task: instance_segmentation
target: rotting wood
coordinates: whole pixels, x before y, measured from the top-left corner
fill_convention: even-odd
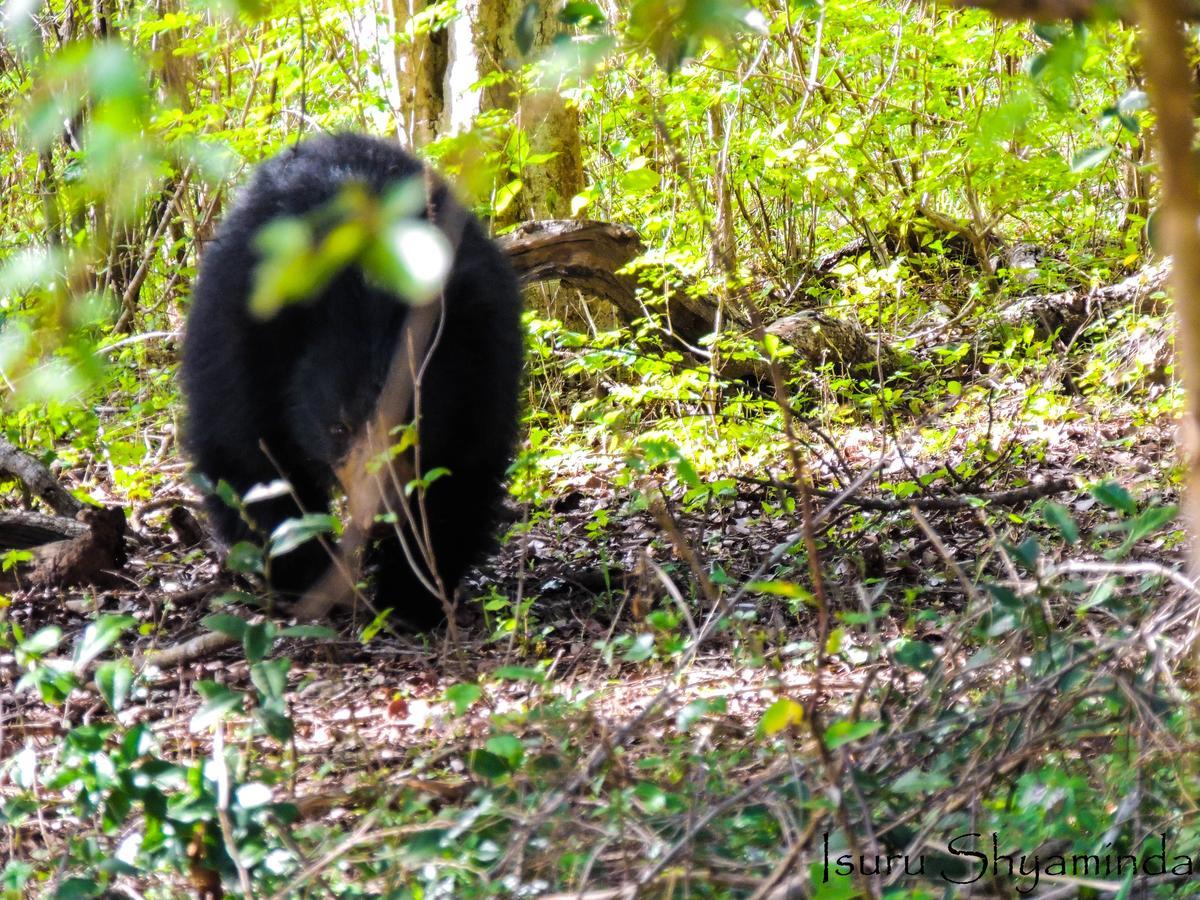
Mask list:
[[[497,239],[497,243],[508,256],[523,285],[556,280],[563,285],[611,302],[623,320],[630,322],[647,314],[637,296],[638,280],[634,274],[619,272],[646,249],[637,231],[628,225],[583,220],[543,220],[523,223]],[[665,309],[669,332],[694,348],[714,329],[715,311],[682,291],[671,291],[666,297]]]
[[[69,518],[22,510],[0,512],[0,550],[27,549],[53,542],[71,539],[87,531],[87,526],[74,518]]]
[[[646,249],[636,230],[626,225],[593,221],[549,220],[526,222],[497,240],[525,285],[552,280],[611,303],[626,323],[647,315],[638,295],[637,276],[620,271]],[[1130,306],[1140,313],[1162,313],[1162,291],[1171,265],[1163,260],[1113,285],[1090,289],[1080,288],[1049,294],[1031,294],[1020,298],[999,312],[999,322],[1006,327],[1019,327],[1032,322],[1043,340],[1056,332],[1061,340],[1070,340],[1099,315]],[[793,362],[812,368],[831,362],[837,371],[874,372],[885,377],[899,367],[903,358],[890,343],[869,334],[855,318],[822,309],[808,309],[780,318],[766,326],[766,333],[796,350]],[[666,295],[667,331],[703,362],[706,357],[698,349],[716,327],[716,308],[679,289]],[[766,360],[723,359],[720,374],[727,378],[765,377]],[[748,333],[749,326],[726,311],[726,329]],[[996,334],[980,334],[980,345],[999,340]],[[824,258],[819,267],[833,264]]]
[[[524,285],[552,280],[612,303],[626,323],[647,315],[637,295],[638,281],[635,275],[619,271],[646,250],[636,230],[626,225],[594,221],[550,220],[527,222],[497,239]],[[897,357],[887,344],[873,341],[855,320],[816,311],[809,311],[780,319],[766,327],[767,333],[794,347],[802,361],[814,367],[828,361],[846,367],[879,361],[885,373],[895,367]],[[716,327],[716,305],[709,306],[683,289],[665,293],[666,333],[679,339],[693,354]],[[726,360],[720,373],[729,378],[765,375],[766,361]],[[750,325],[725,310],[726,327],[748,333]]]
[[[43,500],[57,513],[64,516],[73,516],[83,508],[83,504],[65,489],[45,465],[4,438],[0,436],[0,473],[8,473],[22,482],[28,490]]]
[[[1019,327],[1036,322],[1037,336],[1044,339],[1057,332],[1059,338],[1067,342],[1098,316],[1116,309],[1131,307],[1139,314],[1161,314],[1163,310],[1163,294],[1170,268],[1170,262],[1165,260],[1147,267],[1117,283],[1092,289],[1076,289],[1051,294],[1033,295],[1021,298],[1000,312],[1000,320],[1008,326]]]
[[[58,589],[77,585],[105,583],[111,579],[109,573],[119,571],[128,562],[125,544],[126,522],[124,509],[115,507],[86,507],[76,517],[87,527],[83,532],[69,539],[44,545],[35,550],[36,565],[28,577],[32,586],[44,589]]]

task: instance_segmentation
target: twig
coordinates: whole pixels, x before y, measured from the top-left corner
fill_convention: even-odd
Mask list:
[[[157,651],[150,651],[134,659],[135,667],[139,667],[144,664],[152,664],[161,668],[179,665],[236,645],[238,640],[226,634],[215,632],[206,632],[182,643]]]
[[[113,328],[114,332],[124,332],[131,322],[136,306],[136,299],[148,273],[160,240],[174,214],[178,202],[189,184],[192,170],[190,164],[184,171],[173,194],[167,203],[156,229],[146,244],[138,267],[121,298],[121,313]]]
[[[243,895],[247,898],[253,898],[254,894],[250,879],[249,873],[240,857],[236,841],[233,823],[229,811],[232,786],[224,751],[224,722],[219,720],[214,730],[211,759],[214,766],[217,785],[217,812],[220,829],[228,856],[233,861]]]
[[[1021,488],[989,493],[965,494],[952,494],[902,499],[871,498],[845,495],[822,490],[813,490],[814,495],[823,498],[838,498],[841,503],[849,503],[864,509],[881,512],[903,511],[914,507],[923,511],[942,511],[976,507],[982,503],[1001,506],[1014,506],[1047,496],[1072,490],[1076,486],[1072,478],[1057,478],[1036,482]],[[776,482],[770,486],[796,491],[796,487],[785,482]]]

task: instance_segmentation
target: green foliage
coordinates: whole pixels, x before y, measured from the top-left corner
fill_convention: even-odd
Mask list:
[[[1150,301],[1098,309],[1077,333],[1006,314],[1032,296],[1107,286],[1143,264],[1154,233],[1147,174],[1149,113],[1130,29],[1114,23],[1025,27],[938,5],[640,0],[615,7],[573,0],[553,6],[560,31],[539,58],[538,4],[527,3],[513,30],[518,55],[475,87],[524,99],[550,85],[579,113],[585,186],[570,202],[573,213],[635,226],[646,249],[627,269],[638,285],[636,314],[617,315],[566,290],[530,297],[526,435],[510,484],[527,513],[508,535],[504,574],[479,592],[480,633],[430,661],[438,637],[394,645],[387,615],[356,623],[362,641],[254,615],[248,593],[219,594],[202,625],[230,648],[196,675],[164,676],[130,655],[134,637],[168,643],[157,609],[164,583],[204,555],[165,552],[142,521],[136,604],[89,590],[89,608],[109,609],[80,627],[76,612],[0,598],[0,648],[19,671],[19,698],[54,710],[47,730],[11,728],[0,772],[4,896],[97,896],[109,889],[172,897],[200,877],[262,896],[531,896],[615,888],[705,896],[747,895],[785,867],[813,878],[775,887],[826,898],[857,896],[858,886],[808,867],[825,833],[833,854],[878,836],[887,850],[964,833],[1019,835],[1026,847],[1135,852],[1163,828],[1196,847],[1193,676],[1181,657],[1195,613],[1178,571],[1177,472],[1137,438],[1178,410],[1167,315]],[[186,490],[173,459],[177,336],[199,248],[249,166],[311,130],[395,131],[410,111],[396,106],[392,49],[444,47],[457,4],[437,1],[373,38],[379,4],[241,0],[214,4],[82,6],[51,0],[35,18],[11,4],[0,98],[0,370],[5,437],[67,476],[76,494],[135,506]],[[440,234],[414,221],[425,195],[412,183],[377,202],[352,190],[312,217],[281,222],[258,238],[268,262],[256,272],[255,311],[267,317],[304,298],[352,262],[415,303],[437,290],[448,255]],[[512,216],[555,153],[539,148],[536,115],[510,103],[421,149],[486,216]],[[339,536],[338,515],[308,515],[228,552],[225,569],[249,582],[302,542]],[[896,351],[889,365],[755,331],[751,310],[766,320],[853,321],[868,344]],[[323,757],[298,706],[365,658],[368,678],[333,690],[320,725],[355,735],[354,752]],[[1077,470],[1083,488],[1023,504],[988,502],[992,492],[1028,487],[1041,470]],[[392,675],[383,661],[398,646],[423,677],[387,685],[386,717],[361,696]],[[680,309],[718,310],[722,331],[690,341],[672,316]],[[218,494],[236,511],[288,490],[279,482]],[[162,682],[186,696],[181,729],[162,724]],[[888,897],[934,897],[937,876],[894,884]],[[556,601],[566,577],[597,568],[600,583]],[[33,554],[4,549],[0,570],[21,573]],[[1045,252],[1032,267],[1007,254],[1022,243]],[[0,472],[6,507],[27,499]],[[436,469],[405,487],[414,492],[448,473]]]

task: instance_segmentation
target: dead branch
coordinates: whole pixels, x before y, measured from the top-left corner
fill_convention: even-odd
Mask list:
[[[236,645],[239,641],[228,635],[217,632],[206,632],[180,644],[173,645],[161,650],[151,651],[134,659],[135,666],[140,668],[143,664],[151,664],[160,668],[166,668],[188,663]]]
[[[26,549],[58,541],[69,540],[86,531],[88,527],[76,519],[18,510],[19,511],[0,511],[0,549]]]
[[[626,322],[644,317],[647,311],[637,297],[638,281],[635,275],[618,271],[644,252],[645,246],[636,231],[627,225],[577,220],[528,221],[497,240],[509,258],[524,285],[553,280],[611,303]],[[832,361],[840,370],[863,364],[880,365],[885,373],[896,368],[897,356],[887,344],[870,339],[856,320],[813,310],[776,320],[765,331],[795,348],[798,358],[811,367]],[[704,355],[696,348],[718,328],[716,303],[707,303],[683,289],[664,292],[668,334],[678,338],[693,355]],[[722,360],[721,375],[731,378],[748,377],[766,378],[768,366],[764,360]],[[750,333],[750,324],[727,309],[723,313],[730,330]]]
[[[46,466],[31,455],[17,447],[4,438],[0,436],[0,473],[7,473],[22,482],[27,489],[47,503],[55,512],[63,516],[73,516],[83,508],[83,504],[65,489]]]
[[[999,318],[1006,325],[1019,327],[1031,322],[1036,323],[1038,336],[1044,339],[1057,332],[1060,340],[1068,341],[1099,315],[1124,307],[1131,307],[1139,314],[1157,314],[1162,312],[1162,291],[1165,286],[1170,269],[1170,262],[1165,260],[1148,267],[1116,284],[1088,290],[1071,290],[1058,293],[1023,297],[1002,311]]]
[[[1075,486],[1074,480],[1069,478],[1045,479],[1020,488],[997,492],[961,493],[914,497],[899,499],[863,497],[825,490],[812,489],[813,495],[825,499],[839,499],[839,505],[849,503],[864,509],[880,512],[891,512],[907,510],[912,507],[925,511],[943,511],[970,508],[982,503],[999,506],[1017,506],[1042,497],[1073,490]],[[799,488],[790,482],[739,477],[739,481],[797,493]]]
[[[508,256],[522,283],[527,284],[556,280],[569,287],[612,303],[626,322],[645,317],[646,311],[636,297],[638,285],[636,275],[618,272],[646,250],[636,230],[626,225],[581,220],[545,220],[525,222],[496,241]],[[670,291],[666,297],[666,313],[671,333],[693,347],[714,330],[716,311],[682,291]]]

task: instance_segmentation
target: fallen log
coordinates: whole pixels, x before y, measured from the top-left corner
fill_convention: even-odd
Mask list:
[[[625,322],[646,317],[647,311],[637,297],[638,280],[634,275],[620,271],[646,250],[637,230],[625,225],[583,220],[544,220],[526,222],[496,240],[507,254],[523,285],[555,280],[566,286],[611,302]],[[671,291],[664,300],[669,332],[692,347],[698,346],[703,338],[714,331],[717,312],[681,291]]]
[[[83,508],[83,504],[65,489],[45,465],[31,455],[17,447],[4,438],[0,436],[0,473],[7,473],[22,482],[29,491],[43,500],[58,514],[64,516],[73,516]]]
[[[638,232],[629,226],[595,221],[548,220],[527,222],[497,239],[524,284],[556,280],[564,285],[611,303],[626,323],[648,315],[638,295],[639,280],[632,274],[620,271],[646,250]],[[767,332],[795,349],[798,360],[813,368],[831,361],[840,371],[866,364],[880,366],[885,373],[892,371],[899,360],[890,346],[871,339],[855,319],[812,310],[780,319],[766,327]],[[678,338],[687,350],[702,361],[708,362],[707,352],[699,349],[718,327],[716,304],[706,304],[683,289],[663,292],[667,334]],[[729,378],[749,377],[766,378],[767,360],[721,360],[721,374]],[[724,329],[750,335],[748,319],[736,311],[724,310]]]
[[[1093,320],[1116,309],[1131,307],[1139,314],[1157,314],[1162,312],[1162,295],[1170,268],[1170,260],[1162,260],[1115,284],[1091,289],[1076,289],[1051,294],[1023,296],[1000,312],[1000,321],[1009,326],[1020,327],[1035,322],[1038,338],[1046,339],[1057,332],[1059,339],[1068,342]]]
[[[641,238],[631,226],[594,221],[550,220],[526,222],[498,239],[524,285],[553,280],[610,303],[626,323],[645,317],[648,312],[638,294],[639,282],[635,275],[622,270],[646,250]],[[1158,313],[1170,261],[1161,261],[1114,285],[1023,296],[998,312],[1000,327],[1022,327],[1032,322],[1043,340],[1055,334],[1067,343],[1099,316],[1130,305],[1139,313]],[[902,356],[887,342],[867,334],[855,317],[835,314],[828,309],[809,309],[775,320],[766,327],[766,332],[796,351],[791,366],[813,368],[830,362],[838,372],[876,372],[885,377],[901,365]],[[702,348],[718,326],[717,308],[681,289],[664,292],[666,330],[696,359],[707,364],[712,357]],[[729,378],[766,378],[766,359],[721,359],[720,374]],[[826,273],[847,254],[866,250],[865,238],[819,260],[815,268]],[[730,333],[751,334],[748,321],[735,310],[725,310],[722,329]],[[976,336],[979,347],[1000,342],[995,327]],[[947,326],[940,326],[927,333],[941,333]],[[1029,266],[1012,264],[1007,267],[1024,269]]]
[[[54,542],[72,539],[88,530],[88,525],[76,519],[50,515],[29,511],[17,510],[15,511],[0,511],[0,550],[27,549]]]

